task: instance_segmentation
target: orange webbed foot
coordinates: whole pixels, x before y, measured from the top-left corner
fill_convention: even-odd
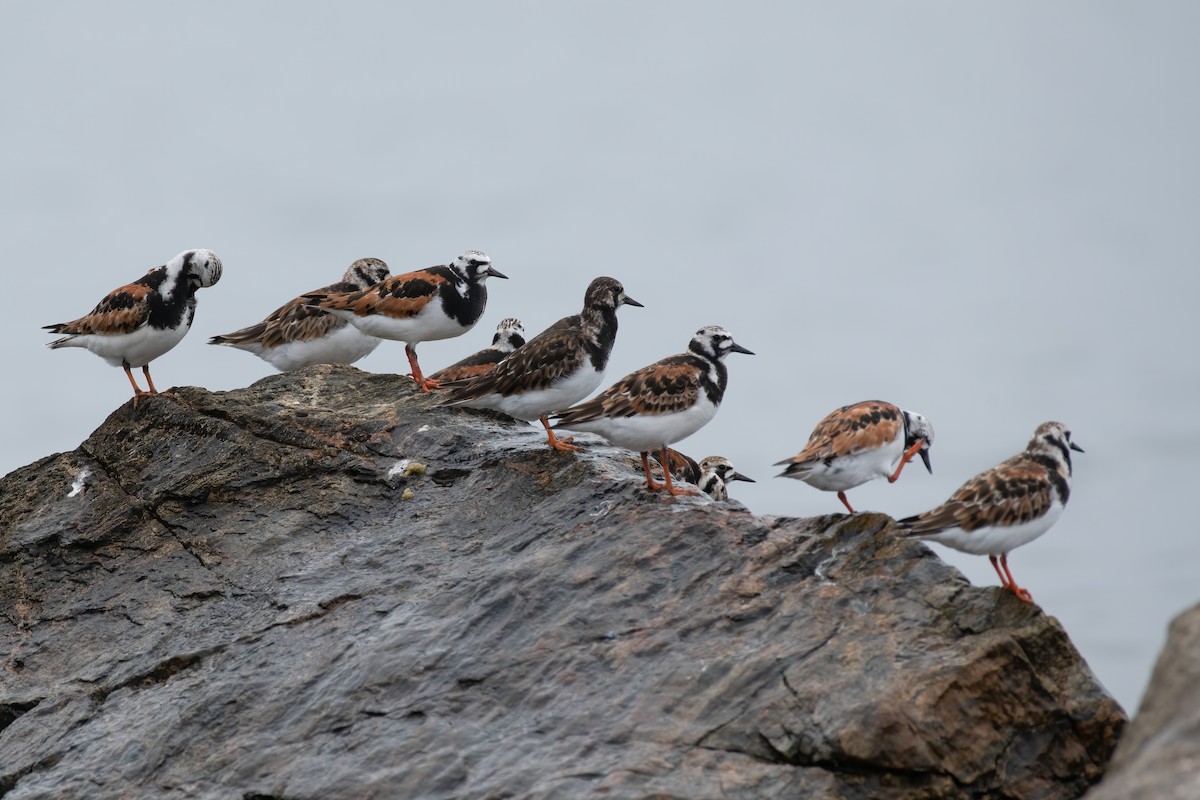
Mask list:
[[[418,387],[427,393],[434,389],[438,389],[442,388],[440,383],[430,378],[425,378],[424,376],[408,373],[408,377],[413,378]]]

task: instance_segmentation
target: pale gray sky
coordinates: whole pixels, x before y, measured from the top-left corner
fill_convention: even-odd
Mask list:
[[[1101,678],[1132,711],[1172,614],[1198,600],[1193,567],[1200,553],[1188,503],[1200,434],[1195,415],[1197,315],[1200,105],[1195,88],[1200,6],[1187,2],[837,3],[545,2],[349,3],[7,3],[0,7],[0,67],[5,111],[0,129],[0,217],[11,306],[1,326],[7,363],[0,473],[77,445],[130,395],[122,373],[82,350],[47,351],[41,326],[82,316],[107,292],[189,247],[213,248],[226,264],[222,283],[203,291],[192,334],[152,367],[158,386],[199,385],[218,391],[247,385],[273,370],[248,354],[205,345],[206,337],[253,323],[286,299],[336,279],[354,258],[378,256],[399,272],[443,262],[469,248],[483,249],[512,280],[491,283],[491,305],[478,329],[464,339],[423,345],[421,362],[432,371],[485,344],[499,318],[518,315],[532,332],[577,309],[590,278],[612,274],[646,307],[624,309],[609,379],[681,349],[698,326],[721,323],[758,356],[730,356],[731,386],[720,415],[680,448],[698,457],[722,453],[759,482],[732,491],[755,512],[804,516],[840,510],[836,497],[772,476],[827,411],[846,403],[879,397],[925,413],[937,428],[933,477],[916,470],[850,493],[857,506],[905,516],[938,503],[969,476],[1020,449],[1039,421],[1062,418],[1083,447],[1070,506],[1055,530],[1012,556],[1014,573],[1065,626]],[[386,343],[359,365],[371,371],[400,371],[403,346]],[[996,584],[987,561],[937,550],[979,584]]]

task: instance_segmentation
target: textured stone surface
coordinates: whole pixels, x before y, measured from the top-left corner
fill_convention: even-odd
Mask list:
[[[1167,643],[1156,664],[1147,692],[1133,721],[1128,727],[1118,747],[1108,774],[1100,785],[1087,795],[1088,800],[1123,800],[1127,798],[1154,798],[1158,800],[1194,800],[1200,797],[1200,605],[1178,615],[1171,625]]]
[[[972,588],[921,544],[894,539],[886,516],[867,514],[800,520],[756,517],[737,504],[648,495],[632,458],[594,442],[579,456],[550,452],[534,429],[485,412],[440,409],[400,377],[321,367],[269,378],[229,394],[186,387],[113,414],[78,450],[44,459],[0,481],[0,795],[10,798],[153,796],[167,798],[813,797],[817,798],[1078,797],[1101,776],[1124,720],[1053,619],[1001,590]],[[402,458],[426,465],[425,473],[388,475]],[[71,482],[84,467],[92,472],[88,490],[71,498]]]

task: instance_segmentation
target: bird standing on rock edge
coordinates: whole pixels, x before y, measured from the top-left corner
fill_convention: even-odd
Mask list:
[[[601,276],[591,281],[585,293],[583,308],[580,313],[559,320],[500,362],[487,374],[463,384],[451,386],[444,404],[492,409],[526,421],[541,420],[547,434],[547,445],[558,451],[578,451],[570,437],[558,438],[549,423],[547,414],[567,407],[590,394],[602,382],[618,328],[616,310],[623,305],[642,307],[640,303],[626,295],[622,284],[613,278]]]
[[[222,275],[222,263],[215,253],[206,249],[187,250],[133,282],[113,290],[87,315],[71,322],[48,325],[43,328],[53,333],[68,335],[47,344],[49,348],[83,347],[98,355],[111,365],[123,367],[134,392],[134,409],[142,397],[158,394],[150,375],[149,364],[179,343],[191,327],[197,304],[195,294],[198,289],[215,285]],[[147,380],[148,392],[140,388],[130,370],[140,366]]]
[[[967,481],[943,504],[924,513],[902,519],[896,523],[903,536],[928,539],[970,554],[986,554],[1000,579],[1002,588],[1008,589],[1024,602],[1032,602],[1031,592],[1017,585],[1007,565],[1008,552],[1041,536],[1057,521],[1069,499],[1072,473],[1071,451],[1085,452],[1071,441],[1071,433],[1063,423],[1050,421],[1039,425],[1025,450]]]
[[[615,445],[640,452],[648,490],[665,489],[669,495],[696,495],[696,491],[674,487],[669,468],[664,471],[664,484],[653,481],[648,458],[649,450],[662,450],[696,432],[714,417],[726,390],[729,376],[723,359],[731,352],[754,354],[735,342],[729,332],[717,325],[699,329],[690,341],[688,352],[668,357],[626,376],[597,397],[552,415],[557,419],[556,427],[599,434]],[[669,461],[664,451],[661,461]]]
[[[367,335],[405,342],[405,350],[415,382],[425,392],[438,387],[438,383],[422,375],[415,347],[421,342],[456,337],[470,330],[483,314],[487,300],[486,281],[488,277],[504,278],[508,277],[491,267],[490,258],[482,252],[471,250],[456,258],[452,264],[438,266],[390,277],[364,290],[326,295],[314,294],[306,296],[306,304],[323,309],[348,321]]]

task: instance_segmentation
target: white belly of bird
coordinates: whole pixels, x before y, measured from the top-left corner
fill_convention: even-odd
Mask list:
[[[597,433],[615,445],[640,452],[652,450],[678,442],[696,432],[714,417],[718,407],[702,397],[694,406],[681,412],[655,415],[637,415],[629,417],[605,418],[562,426],[573,430]]]
[[[1065,507],[1056,500],[1042,517],[1028,522],[1009,526],[994,526],[976,529],[968,532],[956,527],[920,538],[935,541],[960,551],[976,555],[1000,555],[1011,551],[1034,540],[1046,532],[1057,520]]]
[[[370,354],[382,340],[376,337],[367,335],[352,325],[343,325],[324,337],[315,340],[289,342],[265,349],[256,344],[255,349],[245,346],[241,347],[257,354],[280,371],[290,371],[317,364],[350,364]]]
[[[104,359],[111,365],[121,367],[127,363],[130,367],[136,368],[148,365],[151,361],[167,352],[180,342],[190,327],[185,323],[174,329],[159,329],[146,325],[130,333],[124,334],[90,334],[73,336],[61,346],[84,347]]]
[[[822,462],[816,462],[806,474],[793,476],[820,490],[829,491],[845,491],[881,477],[889,477],[898,465],[903,453],[903,439],[898,436],[892,441],[882,447],[863,451],[837,458],[828,466]]]
[[[402,318],[390,317],[383,314],[375,314],[360,316],[350,311],[330,311],[340,317],[348,321],[365,334],[379,338],[402,341],[410,344],[456,337],[468,331],[473,325],[463,326],[443,313],[440,299],[435,299],[423,307],[415,316]]]
[[[476,408],[486,408],[500,411],[517,419],[534,420],[553,411],[563,410],[591,394],[602,382],[605,371],[593,369],[589,363],[582,368],[544,389],[531,390],[505,397],[495,393],[472,400],[464,401],[461,405]]]

